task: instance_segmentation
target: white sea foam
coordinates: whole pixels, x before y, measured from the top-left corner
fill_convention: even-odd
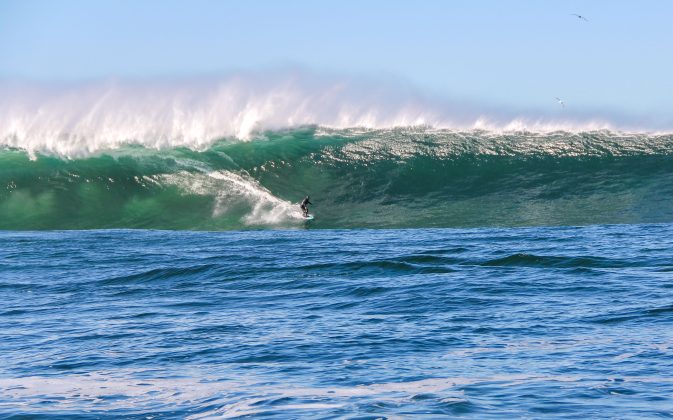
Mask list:
[[[242,174],[225,171],[211,171],[197,172],[182,171],[160,176],[162,184],[170,184],[175,185],[187,193],[201,195],[215,195],[212,213],[212,218],[218,218],[238,207],[244,212],[241,221],[244,225],[253,226],[267,226],[299,224],[303,221],[300,214],[299,207],[288,201],[278,198],[255,180]]]
[[[224,212],[224,208],[236,198],[245,198],[252,207],[251,211],[244,216],[243,221],[246,225],[277,225],[284,222],[301,221],[298,206],[274,196],[270,191],[262,186],[254,179],[230,172],[224,171],[213,171],[207,175],[221,182],[227,187],[219,190],[217,195],[213,213],[213,217],[217,217]]]
[[[259,131],[314,125],[332,128],[386,128],[420,126],[460,130],[515,131],[578,131],[621,128],[605,118],[596,118],[567,113],[562,116],[544,113],[520,115],[453,102],[432,100],[410,89],[403,89],[390,83],[366,81],[335,77],[325,78],[300,72],[251,73],[177,80],[124,80],[77,83],[0,83],[0,144],[36,152],[45,152],[68,157],[77,157],[134,143],[157,149],[183,146],[198,150],[205,148],[217,139],[228,137],[248,141]]]
[[[534,386],[546,382],[554,382],[560,384],[579,384],[583,387],[602,387],[610,384],[613,378],[588,378],[578,375],[546,375],[508,374],[480,377],[453,377],[424,379],[415,381],[364,384],[350,387],[341,386],[313,387],[289,383],[281,383],[249,377],[241,377],[236,380],[223,380],[207,375],[175,378],[153,377],[151,372],[135,372],[127,370],[92,372],[83,375],[35,376],[15,378],[0,378],[0,385],[9,401],[2,404],[0,408],[28,413],[71,410],[80,412],[86,410],[101,413],[117,410],[127,410],[131,413],[169,409],[173,411],[202,404],[216,408],[188,416],[193,419],[210,418],[229,418],[263,413],[269,410],[329,410],[368,400],[381,401],[397,405],[408,403],[417,395],[432,395],[437,401],[455,403],[469,400],[460,388],[466,385],[478,386],[483,383],[491,385],[497,383],[503,388],[514,386]],[[620,381],[627,383],[649,383],[670,384],[672,379],[631,376],[620,376]],[[276,403],[270,408],[265,402],[288,399],[287,403]]]

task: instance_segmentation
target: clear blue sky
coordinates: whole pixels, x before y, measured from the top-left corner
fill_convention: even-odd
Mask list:
[[[539,0],[408,1],[288,0],[175,1],[123,0],[0,0],[0,78],[49,80],[112,77],[190,76],[199,74],[290,66],[305,67],[315,71],[356,75],[396,77],[407,80],[429,94],[520,107],[549,107],[551,97],[560,96],[575,108],[620,110],[635,114],[670,114],[673,104],[673,1],[657,0],[622,1],[618,0],[567,1]],[[571,13],[587,15],[588,23],[575,18]]]

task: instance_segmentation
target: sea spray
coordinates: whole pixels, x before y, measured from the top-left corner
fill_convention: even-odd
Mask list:
[[[371,129],[386,129],[418,126],[461,131],[477,129],[492,132],[530,131],[547,133],[559,130],[575,132],[608,129],[643,129],[623,118],[618,118],[605,113],[587,113],[580,110],[566,110],[560,114],[556,108],[534,111],[526,111],[471,104],[462,101],[431,98],[410,87],[401,87],[397,83],[337,77],[322,77],[306,72],[249,73],[186,79],[131,80],[127,79],[71,83],[41,82],[0,82],[0,145],[20,148],[31,153],[45,153],[68,157],[82,157],[132,144],[155,149],[186,147],[195,150],[205,150],[219,139],[251,140],[262,132],[290,129],[308,125],[342,129],[360,128]]]

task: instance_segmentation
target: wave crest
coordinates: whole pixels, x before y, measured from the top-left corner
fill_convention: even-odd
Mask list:
[[[434,100],[420,94],[411,88],[401,88],[390,83],[336,78],[323,78],[299,72],[282,74],[252,73],[196,79],[148,81],[134,80],[52,84],[44,83],[0,83],[0,144],[29,151],[47,153],[68,157],[83,157],[102,150],[116,149],[126,144],[140,144],[149,148],[162,149],[180,147],[203,150],[222,138],[249,140],[260,132],[308,125],[339,129],[357,127],[372,129],[418,126],[457,130],[518,131],[547,132],[561,130],[569,131],[612,130],[620,128],[605,118],[590,118],[572,114],[542,113],[521,115],[460,103]]]

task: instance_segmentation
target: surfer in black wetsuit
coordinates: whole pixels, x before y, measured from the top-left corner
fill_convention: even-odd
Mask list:
[[[300,206],[300,207],[303,213],[304,217],[308,217],[308,209],[307,205],[312,204],[309,200],[309,196],[308,195],[301,201]]]

